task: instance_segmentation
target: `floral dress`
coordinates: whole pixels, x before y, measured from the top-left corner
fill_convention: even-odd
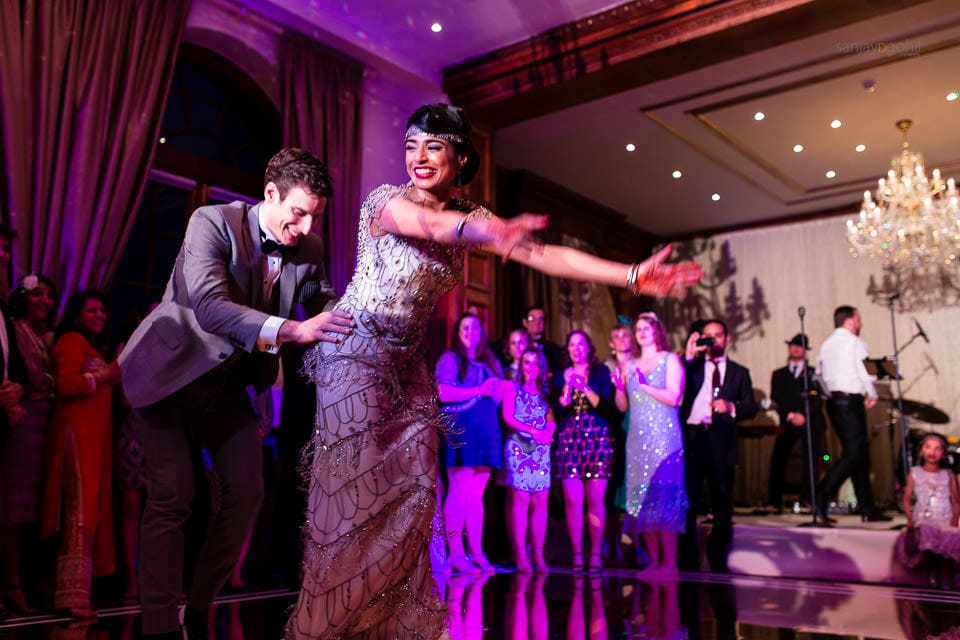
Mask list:
[[[534,493],[548,489],[551,484],[551,444],[538,444],[530,434],[513,429],[508,429],[504,448],[505,484],[514,489]],[[517,421],[537,429],[545,429],[549,405],[539,394],[530,394],[518,386],[516,397],[514,415]]]

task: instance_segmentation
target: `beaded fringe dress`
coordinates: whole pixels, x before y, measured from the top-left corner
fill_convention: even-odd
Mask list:
[[[304,537],[303,585],[287,626],[286,638],[355,639],[437,639],[446,636],[446,609],[436,590],[430,559],[436,504],[438,431],[442,428],[433,376],[427,364],[424,332],[439,297],[460,282],[464,257],[464,248],[389,234],[374,236],[370,231],[385,203],[411,188],[383,185],[369,194],[361,209],[356,272],[336,308],[350,313],[357,326],[340,344],[320,342],[305,357],[305,369],[317,388],[317,419],[312,441],[304,453],[304,471],[309,491]],[[489,215],[485,209],[475,209],[470,216]]]

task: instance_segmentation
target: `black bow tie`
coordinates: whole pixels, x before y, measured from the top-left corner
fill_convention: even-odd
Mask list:
[[[296,254],[297,248],[296,246],[289,246],[278,243],[274,240],[261,238],[261,250],[264,255],[279,253],[282,258],[287,259],[291,258]]]

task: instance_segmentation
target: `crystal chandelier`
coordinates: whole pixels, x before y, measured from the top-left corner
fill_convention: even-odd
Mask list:
[[[952,177],[943,183],[939,169],[934,169],[930,178],[926,175],[922,155],[910,149],[906,135],[913,121],[906,119],[895,123],[904,136],[901,153],[893,158],[886,178],[881,178],[873,200],[870,191],[865,192],[859,216],[847,220],[847,234],[851,255],[872,257],[886,266],[901,267],[914,266],[949,265],[957,261],[960,254],[960,209],[955,181]]]

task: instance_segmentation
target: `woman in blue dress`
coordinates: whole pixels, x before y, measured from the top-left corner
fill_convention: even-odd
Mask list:
[[[498,409],[502,396],[503,372],[499,361],[489,349],[481,321],[477,315],[468,312],[461,315],[454,326],[450,349],[442,354],[436,366],[437,389],[442,411],[450,418],[450,426],[443,431],[442,458],[447,470],[448,484],[443,510],[449,552],[448,563],[451,569],[461,572],[492,572],[493,568],[483,551],[482,540],[484,517],[483,496],[492,471],[502,466],[502,445]],[[469,552],[464,549],[464,534]]]
[[[543,555],[547,524],[548,496],[551,483],[551,447],[556,425],[546,397],[546,388],[549,369],[544,355],[538,347],[525,349],[519,358],[520,368],[519,378],[505,386],[502,415],[507,430],[504,451],[504,462],[507,490],[507,523],[518,572],[530,572],[535,566],[538,573],[549,570]],[[527,551],[528,533],[534,561],[532,566]]]
[[[650,560],[644,572],[668,577],[677,575],[677,535],[684,531],[687,502],[684,478],[683,444],[678,412],[684,386],[684,369],[677,355],[669,351],[669,343],[664,328],[654,313],[642,313],[634,324],[634,335],[641,350],[639,356],[626,362],[614,378],[617,406],[622,411],[629,409],[629,429],[626,446],[626,515],[624,527],[625,532],[642,533]]]

